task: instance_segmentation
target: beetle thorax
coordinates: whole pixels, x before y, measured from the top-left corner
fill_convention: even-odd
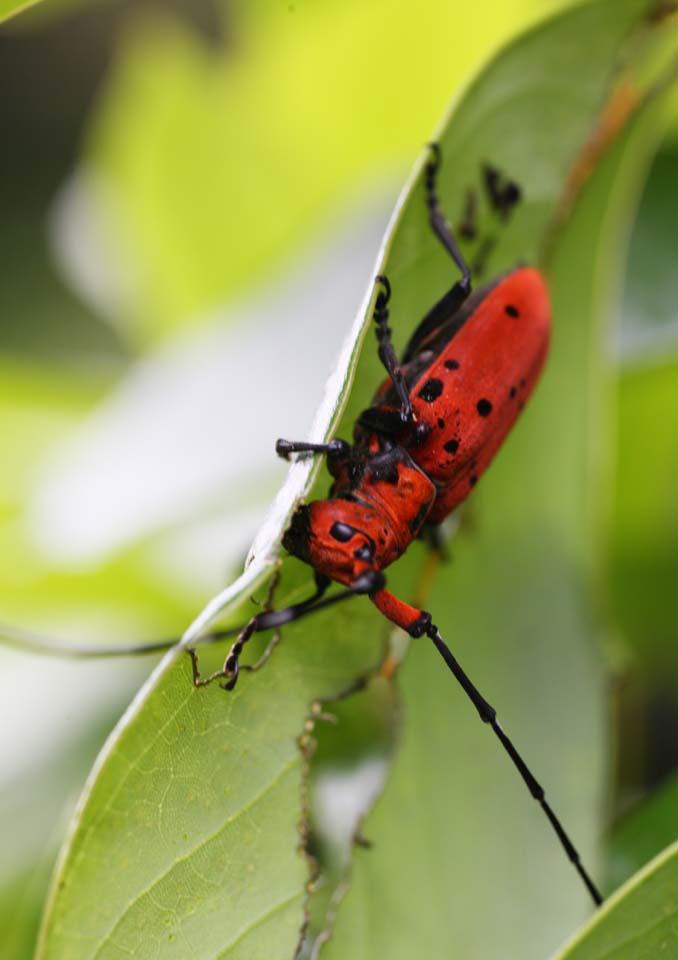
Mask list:
[[[407,454],[399,448],[391,450],[387,460],[382,456],[367,458],[360,484],[338,483],[331,499],[315,501],[297,510],[282,542],[286,550],[309,564],[318,572],[338,582],[349,585],[366,570],[383,570],[402,555],[419,532],[435,500],[435,490],[432,483],[412,462]]]

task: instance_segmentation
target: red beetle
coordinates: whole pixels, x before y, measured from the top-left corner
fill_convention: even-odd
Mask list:
[[[408,391],[409,409],[399,406],[396,382],[390,378],[379,388],[372,406],[359,417],[353,447],[336,441],[324,448],[335,481],[329,499],[299,507],[282,541],[287,551],[310,564],[317,573],[350,587],[370,572],[380,572],[400,557],[425,526],[437,526],[466,498],[501,446],[536,383],[546,357],[550,330],[548,297],[543,277],[533,268],[520,268],[480,290],[453,316],[423,336],[419,327],[405,352],[406,362],[399,371]],[[394,597],[382,586],[369,597],[389,619],[415,636],[421,634],[421,613]],[[384,277],[385,291],[378,300],[377,317],[383,328],[390,289]],[[278,441],[277,449],[282,455],[311,449],[310,445]]]
[[[433,531],[467,497],[500,448],[538,380],[547,355],[550,331],[550,308],[545,282],[538,270],[521,266],[471,294],[471,273],[440,210],[435,187],[441,153],[435,144],[426,171],[426,195],[431,227],[461,271],[462,277],[431,309],[414,331],[400,362],[395,354],[388,325],[389,281],[382,275],[374,313],[380,358],[389,375],[356,423],[353,445],[339,438],[323,444],[278,440],[276,448],[279,455],[323,453],[334,481],[329,498],[298,507],[282,540],[285,550],[313,567],[317,590],[307,601],[283,609],[258,613],[240,632],[225,661],[223,670],[202,680],[193,650],[194,682],[198,687],[225,677],[224,689],[232,689],[238,679],[240,654],[252,633],[279,626],[356,594],[365,594],[389,620],[415,637],[429,636],[484,721],[490,725],[548,819],[597,906],[603,900],[541,788],[496,718],[496,711],[481,695],[444,642],[429,613],[413,607],[387,591],[384,570],[405,552],[412,541],[427,531]],[[505,218],[519,198],[519,189],[492,168],[485,168],[485,183],[493,208]],[[333,580],[348,588],[328,598],[320,599]]]
[[[382,571],[401,556],[423,530],[433,531],[465,499],[490,464],[534,388],[546,358],[550,332],[550,307],[544,279],[536,269],[522,266],[471,294],[471,273],[440,210],[435,187],[441,154],[436,144],[426,170],[426,196],[432,228],[459,267],[463,275],[418,324],[399,363],[392,345],[387,314],[392,289],[386,276],[376,278],[382,286],[375,309],[379,355],[389,375],[356,423],[353,446],[339,439],[324,445],[278,440],[276,450],[282,456],[305,452],[326,453],[329,470],[335,479],[329,498],[298,508],[282,541],[287,551],[311,565],[323,587],[334,580],[357,592],[365,592],[386,617],[415,637],[431,631],[430,616],[388,593]],[[519,189],[488,166],[484,177],[492,205],[505,217],[519,197]],[[238,670],[236,649],[224,666],[231,687]],[[255,631],[268,622],[265,615],[256,619]],[[303,609],[307,611],[317,600],[318,593]]]
[[[432,228],[461,271],[461,277],[431,309],[416,328],[399,362],[393,347],[388,323],[389,281],[382,275],[374,312],[379,356],[389,375],[355,425],[353,445],[339,438],[323,444],[278,440],[276,450],[285,459],[294,453],[324,453],[334,481],[329,498],[298,507],[282,540],[287,551],[313,567],[317,589],[309,599],[285,608],[258,613],[240,630],[217,630],[200,638],[203,643],[238,634],[221,670],[202,679],[195,650],[189,648],[196,687],[224,678],[223,688],[231,691],[237,682],[243,647],[254,632],[275,628],[360,593],[365,594],[388,619],[414,637],[429,636],[485,723],[490,725],[533,796],[537,800],[597,906],[603,900],[540,786],[497,720],[496,711],[478,691],[443,640],[429,613],[411,606],[388,592],[383,571],[403,554],[414,539],[428,533],[434,539],[440,523],[468,496],[498,451],[535,386],[546,358],[550,331],[549,300],[543,276],[531,267],[519,267],[471,294],[471,273],[440,210],[435,188],[441,153],[435,144],[426,171],[426,198]],[[151,652],[173,645],[175,641],[152,642],[129,648],[82,648],[49,643],[3,626],[3,633],[38,649],[97,656],[133,652]],[[484,183],[495,212],[505,218],[519,198],[518,187],[487,166]],[[468,237],[475,203],[472,196],[461,231]],[[322,599],[332,580],[344,585],[344,590]]]

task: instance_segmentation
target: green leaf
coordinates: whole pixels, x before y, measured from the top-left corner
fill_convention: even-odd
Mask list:
[[[427,604],[456,655],[495,706],[592,870],[602,814],[605,739],[604,686],[594,651],[596,595],[591,573],[601,542],[597,489],[608,480],[609,399],[600,313],[608,309],[632,207],[655,136],[654,125],[636,129],[630,142],[623,141],[604,161],[552,251],[549,273],[554,311],[554,346],[547,373],[533,404],[474,497],[479,516],[468,535],[456,539],[453,570],[438,581]],[[402,675],[403,742],[381,800],[361,828],[375,849],[356,849],[350,887],[322,957],[431,956],[543,958],[572,929],[587,907],[575,874],[506,758],[428,648],[411,653]],[[517,42],[472,86],[443,136],[444,154],[458,156],[461,177],[487,154],[518,175],[527,197],[504,241],[521,243],[533,254],[565,178],[562,162],[572,162],[572,144],[583,144],[581,120],[591,125],[613,53],[597,49],[598,42],[621,43],[624,30],[617,3],[601,3],[574,11]],[[477,146],[466,132],[474,121],[488,141]],[[518,85],[522,95],[507,104],[499,93]],[[561,101],[573,107],[567,124]],[[512,151],[513,166],[504,160],[503,151]],[[506,143],[506,130],[520,131]],[[550,189],[530,189],[540,181]]]
[[[24,10],[36,5],[41,0],[0,0],[0,23],[14,16]]]
[[[224,694],[217,686],[195,691],[186,654],[174,651],[150,677],[100,755],[71,827],[53,885],[37,957],[102,960],[151,950],[163,957],[294,957],[304,917],[305,888],[310,870],[299,850],[307,755],[297,746],[315,699],[331,697],[380,661],[384,622],[360,599],[285,628],[283,640],[262,672],[242,676],[234,694]],[[476,497],[482,530],[461,542],[453,577],[436,586],[431,605],[451,640],[466,635],[465,658],[483,672],[490,694],[510,689],[510,702],[530,708],[510,717],[519,742],[527,741],[538,770],[547,769],[587,848],[596,828],[595,810],[601,789],[602,692],[586,624],[591,609],[582,583],[587,541],[581,509],[581,472],[585,463],[579,428],[588,412],[583,397],[572,415],[563,403],[566,350],[553,367],[542,405],[529,413],[512,449]],[[488,158],[520,178],[527,198],[495,250],[492,269],[506,269],[519,256],[535,256],[568,171],[606,100],[613,62],[631,25],[642,15],[640,0],[598,4],[527,37],[495,61],[475,84],[440,137],[447,161],[441,186],[446,210],[461,211],[465,186],[478,183],[480,161]],[[412,794],[429,774],[454,775],[458,794],[478,806],[478,798],[504,793],[518,814],[491,837],[491,856],[481,860],[483,882],[502,856],[512,865],[516,854],[506,830],[523,846],[533,843],[540,864],[553,865],[574,905],[564,908],[533,875],[532,901],[558,915],[559,930],[581,911],[574,881],[543,824],[532,827],[532,812],[515,775],[487,743],[486,731],[468,729],[469,754],[455,767],[443,760],[451,754],[448,703],[461,729],[470,710],[453,691],[430,652],[411,657],[405,679],[422,675],[425,689],[418,708],[440,716],[433,730],[427,727],[418,743],[428,766],[409,779],[409,804],[400,807],[397,834],[392,823],[379,837],[373,867],[392,868],[397,853],[407,851],[401,878],[417,878],[417,907],[412,899],[402,909],[409,933],[419,950],[423,941],[413,934],[433,902],[432,887],[451,874],[467,888],[470,866],[478,860],[473,818],[442,827],[431,802],[448,804],[451,792]],[[418,316],[450,285],[450,263],[429,234],[420,180],[414,181],[394,222],[385,261],[394,289],[394,333],[401,344]],[[216,599],[193,625],[186,642],[219,616],[240,623],[253,609],[247,600],[255,592],[261,602],[271,577],[279,535],[298,499],[307,495],[315,475],[308,464],[295,465],[254,548],[252,563],[238,583]],[[373,294],[370,290],[319,413],[312,437],[329,435],[341,417],[344,436],[382,377],[372,344],[362,354],[350,398],[347,396],[359,352],[370,325]],[[281,584],[271,598],[278,608],[311,592],[309,570],[291,559],[281,565]],[[421,567],[422,549],[413,549],[389,578],[397,591],[410,597]],[[376,929],[395,876],[388,871],[361,902],[379,894],[371,913],[362,913],[365,928]],[[403,808],[412,827],[418,814],[429,831],[425,845],[403,844]],[[586,309],[574,313],[566,347],[582,351]],[[459,836],[466,845],[458,860],[442,856],[443,838]],[[569,729],[570,737],[557,758],[544,732]],[[573,251],[582,271],[591,267],[580,233]],[[440,737],[441,747],[431,762],[426,738]],[[211,650],[203,655],[206,670],[224,655]],[[422,729],[409,718],[404,736]],[[534,933],[534,944],[550,939],[543,931]],[[325,493],[326,477],[313,489]],[[573,717],[571,691],[578,690]]]
[[[678,280],[671,251],[675,242],[675,225],[678,219],[678,199],[675,188],[675,172],[678,167],[678,131],[668,136],[653,163],[643,195],[631,242],[622,317],[622,347],[624,356],[631,365],[635,361],[642,363],[643,356],[661,351],[662,344],[667,341],[678,342]]]
[[[675,495],[675,478],[678,473],[678,284],[672,253],[678,209],[672,177],[678,161],[678,139],[668,136],[652,167],[632,238],[622,320],[622,358],[619,369],[618,451],[610,545],[610,577],[611,597],[620,631],[633,656],[633,664],[642,682],[652,682],[670,695],[676,688],[676,618],[674,585],[678,576],[678,508]]]
[[[675,585],[678,574],[678,506],[674,481],[678,473],[678,359],[673,352],[624,366],[620,371],[618,425],[619,449],[612,524],[610,567],[614,611],[625,641],[630,647],[636,667],[646,680],[652,678],[667,692],[676,689],[678,659],[676,624]]]
[[[610,596],[621,636],[631,652],[637,681],[654,683],[664,693],[675,694],[678,673],[675,595],[674,586],[678,577],[678,504],[675,494],[675,478],[678,473],[678,281],[673,254],[678,205],[673,177],[678,161],[678,140],[675,135],[666,139],[651,168],[632,237],[622,316],[621,362],[618,373],[618,453],[609,549]]]
[[[607,902],[580,934],[558,954],[556,960],[645,960],[649,958],[674,956],[678,951],[678,934],[676,890],[678,885],[678,844],[674,844],[637,874]]]
[[[299,935],[308,869],[299,851],[300,796],[304,758],[296,742],[314,696],[335,692],[378,657],[364,604],[361,616],[341,610],[319,616],[312,628],[289,631],[267,668],[252,676],[244,675],[234,693],[228,696],[216,686],[203,690],[192,689],[188,659],[174,656],[160,669],[126,715],[99,761],[61,866],[38,957],[118,956],[121,950],[144,950],[152,941],[164,957],[193,955],[267,958],[275,944],[280,956],[292,956]],[[341,657],[329,658],[327,643],[319,643],[315,629],[327,638],[343,632]],[[277,594],[277,603],[291,599]]]
[[[613,890],[666,847],[678,840],[678,777],[673,776],[623,818],[615,828],[611,837],[608,868],[608,888]]]
[[[315,616],[312,621],[293,625],[267,668],[252,676],[244,674],[234,693],[227,695],[216,686],[198,691],[192,687],[188,658],[175,650],[164,660],[125,715],[99,758],[74,821],[52,889],[37,955],[41,957],[113,956],[133,943],[142,950],[152,938],[167,956],[184,956],[187,941],[192,951],[212,957],[217,950],[234,957],[269,957],[273,943],[282,955],[292,956],[299,938],[309,866],[299,851],[305,757],[296,744],[314,699],[334,695],[380,659],[379,616],[365,603]],[[255,591],[261,600],[264,583],[271,575],[277,539],[295,502],[302,496],[319,465],[295,464],[266,525],[253,548],[253,561],[241,579],[210,605],[186,636],[194,637],[220,613],[241,621],[254,612],[248,599]],[[317,417],[316,436],[322,438],[340,407],[340,389],[345,388],[346,368],[354,363],[356,333],[362,334],[364,309]],[[307,568],[291,559],[283,566],[283,590],[275,591],[274,602],[280,607],[309,593],[311,586]],[[205,653],[206,669],[214,669],[222,653]],[[340,645],[341,655],[332,657],[333,641]]]
[[[559,5],[559,0],[486,0],[482,5],[454,5],[445,0],[429,0],[413,14],[410,4],[401,0],[344,0],[340,3],[240,4],[236,15],[228,17],[229,44],[221,52],[169,15],[154,18],[126,36],[88,133],[84,170],[110,189],[121,248],[128,253],[131,279],[124,315],[133,336],[147,342],[203,317],[217,304],[268,273],[275,262],[285,269],[295,251],[333,214],[345,210],[347,198],[382,192],[385,168],[398,173],[427,139],[448,98],[473,66],[521,23]]]

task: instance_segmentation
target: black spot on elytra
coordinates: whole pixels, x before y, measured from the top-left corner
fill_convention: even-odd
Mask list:
[[[441,418],[438,418],[438,425],[440,429],[444,429],[445,425],[445,421]]]
[[[446,451],[451,454],[455,454],[459,447],[459,441],[453,438],[445,443],[443,446]]]
[[[436,378],[429,378],[417,394],[425,403],[433,403],[442,393],[443,389],[443,385],[442,381]]]
[[[483,417],[487,417],[491,413],[492,409],[492,403],[484,397],[477,402],[476,407],[479,415]]]
[[[511,386],[509,393],[511,398],[515,398],[517,391],[515,386]]]
[[[449,359],[444,362],[445,368],[449,370],[454,370],[459,369],[460,364],[457,360],[453,359]]]
[[[471,474],[470,479],[470,486],[473,487],[475,486],[478,480],[478,478],[476,474]]]
[[[419,421],[416,426],[412,442],[414,446],[421,445],[430,433],[431,431],[431,427],[422,421]]]
[[[515,318],[519,317],[520,314],[518,309],[514,305],[508,304],[505,307],[505,313],[509,316]]]

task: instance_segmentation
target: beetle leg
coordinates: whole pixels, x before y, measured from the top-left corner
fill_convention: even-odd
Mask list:
[[[432,331],[458,311],[471,293],[471,269],[460,252],[452,229],[447,222],[440,207],[437,189],[437,176],[441,163],[441,151],[437,142],[430,145],[432,156],[425,168],[426,203],[429,211],[429,219],[431,227],[463,275],[430,309],[417,327],[407,346],[403,355],[403,363],[411,360],[419,346]]]
[[[297,620],[304,616],[360,594],[371,593],[380,589],[385,581],[383,575],[379,571],[367,570],[346,589],[325,599],[321,599],[331,582],[326,576],[316,573],[316,592],[306,600],[279,610],[263,611],[257,614],[243,627],[225,660],[223,668],[203,679],[199,672],[197,655],[194,649],[187,648],[192,661],[194,686],[199,687],[206,686],[219,679],[226,679],[221,688],[229,691],[233,689],[237,681],[240,670],[239,659],[246,644],[253,634],[268,629],[274,629]]]
[[[496,246],[496,237],[492,235],[488,235],[482,240],[473,260],[473,270],[474,274],[478,279],[483,276],[488,258]]]
[[[445,217],[440,207],[437,189],[437,177],[441,162],[441,152],[438,143],[429,144],[433,155],[427,165],[425,171],[426,204],[429,210],[429,218],[432,229],[454,261],[462,274],[462,279],[456,283],[452,289],[458,289],[457,295],[462,297],[460,304],[468,296],[471,290],[471,272],[458,247],[454,234]]]
[[[483,167],[483,176],[484,184],[491,206],[502,220],[506,222],[514,207],[521,200],[521,190],[518,184],[505,176],[496,168],[486,163]]]
[[[380,275],[376,277],[376,282],[381,284],[383,289],[379,293],[376,300],[373,317],[376,324],[376,333],[378,344],[378,356],[392,381],[401,405],[400,416],[401,423],[408,423],[414,418],[408,388],[403,371],[398,361],[392,342],[392,331],[388,324],[389,313],[388,305],[391,295],[391,286],[386,276]]]
[[[447,563],[450,561],[450,554],[446,540],[442,532],[439,524],[427,523],[421,528],[418,538],[423,541],[432,553],[437,555],[442,563]]]
[[[469,241],[475,240],[477,236],[477,214],[478,200],[476,191],[472,188],[468,188],[465,197],[463,215],[462,219],[457,226],[456,231],[458,235]]]
[[[240,671],[239,659],[246,644],[253,634],[269,628],[281,626],[296,619],[316,603],[325,593],[331,581],[326,577],[316,573],[315,578],[316,589],[312,596],[301,602],[280,610],[265,610],[253,616],[241,630],[226,657],[222,669],[203,679],[199,675],[197,654],[190,647],[189,652],[192,661],[194,686],[199,687],[208,685],[218,679],[227,678],[226,683],[221,684],[222,688],[230,691],[235,687]],[[263,663],[267,659],[274,644],[272,643],[264,654]],[[259,663],[253,666],[257,669],[263,664]]]

